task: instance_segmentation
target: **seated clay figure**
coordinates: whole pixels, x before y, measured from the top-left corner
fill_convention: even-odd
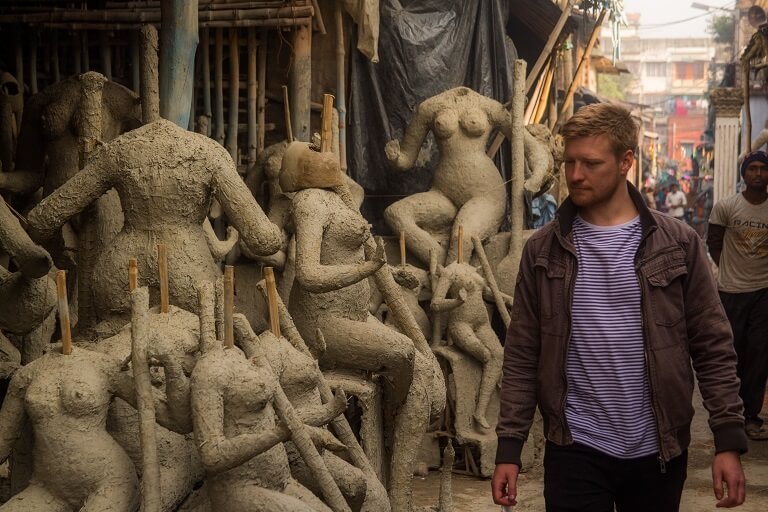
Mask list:
[[[291,476],[287,454],[283,444],[291,435],[283,425],[277,423],[272,402],[276,389],[281,385],[266,360],[256,358],[248,359],[238,347],[225,348],[221,342],[216,340],[212,307],[212,289],[208,283],[201,286],[201,347],[202,355],[193,371],[191,381],[191,405],[195,440],[207,475],[206,486],[212,509],[233,512],[273,512],[330,511],[324,503]],[[302,417],[306,424],[324,425],[342,411],[344,406],[343,401],[326,414],[315,415],[314,420]],[[327,431],[321,431],[320,438],[329,438]]]
[[[448,339],[458,348],[476,360],[482,367],[482,376],[475,411],[473,417],[478,426],[484,429],[490,428],[486,418],[486,410],[493,391],[501,376],[503,360],[503,348],[492,328],[484,299],[485,281],[472,265],[461,263],[454,263],[446,267],[438,267],[439,280],[431,301],[431,309],[436,312],[451,312],[446,316]]]
[[[168,121],[160,119],[122,135],[96,150],[86,167],[40,203],[29,214],[30,233],[37,241],[52,236],[59,227],[112,187],[117,190],[125,217],[123,228],[96,260],[93,275],[96,315],[100,321],[108,321],[117,329],[126,323],[128,309],[127,278],[128,259],[132,257],[138,258],[140,284],[157,288],[157,243],[167,245],[170,301],[182,308],[193,312],[197,310],[197,284],[202,281],[213,282],[220,273],[211,255],[203,228],[203,222],[214,197],[219,201],[232,225],[238,230],[242,248],[247,255],[269,255],[279,250],[281,239],[279,229],[270,223],[237,173],[233,162],[224,148],[205,136],[187,131]]]
[[[451,241],[457,240],[459,224],[464,227],[464,261],[469,261],[473,249],[472,236],[484,240],[498,231],[504,216],[507,196],[505,183],[494,163],[486,154],[488,139],[494,128],[499,130],[509,138],[512,125],[510,112],[496,101],[481,95],[465,87],[459,87],[444,92],[426,100],[419,105],[405,132],[402,144],[397,140],[390,141],[385,148],[387,158],[394,169],[404,171],[413,166],[417,159],[422,143],[430,130],[434,133],[440,155],[430,190],[412,195],[396,202],[384,211],[385,220],[395,233],[404,232],[408,239],[410,251],[425,264],[430,264],[430,250],[438,254],[438,262],[457,261],[457,245],[452,241],[448,250],[435,238],[435,234],[449,232]],[[546,144],[525,130],[525,153],[532,180],[542,183],[541,176],[550,173],[553,166],[553,157]]]
[[[422,436],[426,429],[433,404],[434,376],[431,355],[422,354],[408,337],[382,324],[368,311],[370,294],[367,278],[377,272],[385,263],[384,249],[380,241],[374,243],[369,226],[352,200],[337,161],[332,153],[319,153],[306,143],[294,142],[288,148],[284,157],[280,182],[284,191],[294,192],[292,218],[296,241],[296,280],[292,289],[289,309],[299,331],[324,368],[336,367],[361,370],[382,374],[387,384],[384,391],[387,408],[394,411],[392,455],[390,465],[389,494],[393,512],[410,510],[411,474]],[[317,332],[321,328],[326,344],[325,351],[321,353]]]
[[[322,405],[318,386],[319,374],[316,361],[300,349],[305,346],[303,340],[290,340],[285,337],[278,338],[270,331],[266,331],[257,336],[251,329],[245,317],[241,315],[235,315],[235,336],[248,357],[253,357],[258,351],[265,356],[274,372],[278,375],[281,386],[292,404],[300,413]],[[356,467],[329,450],[319,449],[327,468],[339,487],[353,512],[385,512],[390,509],[385,489],[374,474],[366,475],[362,469]],[[317,495],[320,491],[306,464],[291,441],[285,444],[294,478]],[[293,325],[284,327],[286,337],[292,332],[295,336],[299,336]]]
[[[21,368],[14,374],[0,412],[0,460],[6,460],[27,419],[34,435],[34,470],[29,486],[0,507],[3,512],[22,511],[70,512],[76,510],[87,512],[132,512],[138,509],[139,488],[135,466],[123,449],[105,429],[110,404],[116,396],[135,404],[135,394],[132,373],[121,370],[122,362],[114,357],[77,347],[68,355],[63,355],[59,345],[41,357]],[[175,424],[164,400],[157,399],[155,404],[157,421],[175,429]],[[176,363],[165,366],[168,387],[172,389],[177,381]],[[166,361],[164,355],[154,352],[158,359]]]

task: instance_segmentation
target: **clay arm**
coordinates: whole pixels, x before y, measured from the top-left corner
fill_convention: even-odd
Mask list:
[[[282,242],[281,232],[279,227],[271,223],[238,174],[230,157],[222,147],[221,154],[211,156],[217,158],[220,163],[214,173],[213,185],[216,198],[220,203],[230,222],[240,233],[240,246],[246,256],[253,259],[257,256],[265,256],[275,253],[281,248]]]
[[[45,276],[53,265],[48,253],[41,247],[34,243],[23,229],[19,221],[9,209],[2,197],[0,197],[0,248],[7,252],[18,266],[21,273],[28,278],[39,278]]]
[[[41,173],[28,171],[12,171],[10,172],[0,172],[0,190],[16,194],[25,195],[33,192],[40,188],[43,184],[43,176]]]
[[[431,311],[436,312],[444,312],[449,311],[463,305],[466,300],[466,292],[463,288],[459,292],[459,298],[453,299],[446,298],[447,293],[451,285],[450,279],[444,278],[438,281],[438,284],[432,299],[430,306]]]
[[[109,153],[102,147],[96,151],[88,164],[80,171],[50,195],[41,201],[28,215],[29,229],[30,236],[33,240],[40,241],[51,238],[57,230],[71,218],[81,212],[91,203],[112,188],[113,175],[115,168],[115,163],[111,161]]]
[[[208,218],[206,217],[203,223],[203,230],[209,250],[214,259],[217,260],[224,258],[232,249],[237,243],[239,238],[239,234],[235,228],[231,226],[227,227],[226,240],[219,240]]]
[[[492,291],[490,287],[484,285],[483,292],[483,299],[489,302],[494,302],[495,298]],[[509,295],[502,292],[499,292],[505,304],[512,305],[513,297]]]
[[[314,293],[322,293],[343,288],[361,281],[376,272],[384,263],[383,246],[377,241],[377,256],[372,260],[359,264],[323,265],[320,261],[321,250],[325,220],[319,212],[310,210],[309,205],[304,202],[300,202],[295,205],[296,231],[296,279],[304,289]]]
[[[28,378],[28,372],[23,369],[16,372],[11,380],[0,411],[0,462],[4,462],[9,456],[24,427],[25,419],[24,400],[24,396]]]
[[[396,139],[389,141],[385,147],[385,153],[391,168],[400,171],[405,171],[413,166],[418,156],[422,144],[431,127],[435,114],[435,103],[434,98],[430,98],[421,103],[417,108],[405,131],[402,144]]]
[[[524,132],[524,153],[531,173],[524,185],[525,189],[534,194],[538,194],[548,181],[551,176],[554,169],[554,158],[550,146],[545,142],[531,134],[527,126]]]
[[[238,467],[258,455],[279,444],[290,440],[292,435],[289,429],[282,423],[258,433],[243,434],[228,438],[224,434],[223,418],[224,414],[223,400],[220,394],[212,389],[197,389],[196,385],[192,397],[192,407],[195,436],[203,465],[209,474],[217,474]],[[327,437],[331,435],[327,430],[317,428],[317,426],[326,424],[343,412],[346,407],[346,401],[341,408],[339,403],[333,403],[334,407],[316,408],[300,414],[314,442],[331,447],[340,445]]]

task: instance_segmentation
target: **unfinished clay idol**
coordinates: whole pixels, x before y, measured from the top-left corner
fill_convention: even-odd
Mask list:
[[[464,261],[469,261],[472,251],[472,236],[484,240],[498,231],[504,216],[507,195],[504,181],[493,161],[486,154],[488,137],[496,128],[509,138],[512,127],[511,114],[500,103],[462,86],[446,91],[426,100],[419,105],[405,132],[403,141],[391,140],[384,149],[391,166],[402,172],[413,166],[417,159],[423,142],[430,130],[434,135],[441,156],[429,191],[412,195],[396,202],[385,210],[385,220],[396,233],[404,232],[409,241],[409,250],[426,265],[430,260],[430,251],[434,251],[440,262],[452,262],[458,259],[456,242],[459,224],[464,227]],[[526,156],[531,173],[537,179],[551,171],[552,157],[543,156],[547,146],[526,130],[525,134]],[[448,240],[452,240],[450,247],[446,247]]]
[[[100,321],[111,320],[117,328],[125,323],[128,309],[127,272],[129,257],[138,258],[140,285],[157,286],[157,243],[167,245],[170,301],[186,310],[197,312],[197,282],[214,280],[220,273],[211,255],[202,225],[213,199],[218,199],[232,225],[239,231],[241,246],[247,254],[267,255],[279,250],[281,239],[279,229],[270,223],[237,173],[233,162],[224,148],[205,136],[187,131],[168,121],[160,119],[123,135],[96,150],[85,168],[35,207],[29,215],[30,233],[38,240],[48,238],[64,223],[112,187],[118,191],[125,218],[122,230],[102,253],[94,267],[93,284],[97,316]]]
[[[503,349],[492,328],[483,296],[485,282],[475,268],[467,264],[454,263],[446,267],[438,267],[439,280],[431,301],[431,309],[436,312],[447,312],[447,333],[449,341],[463,352],[476,360],[482,367],[482,375],[477,397],[477,402],[473,418],[478,426],[484,429],[491,428],[486,419],[486,411],[494,389],[501,376],[503,357]]]
[[[337,367],[380,373],[389,384],[385,390],[388,407],[397,411],[393,423],[394,437],[390,467],[389,494],[393,512],[411,510],[411,475],[421,438],[426,429],[434,399],[430,396],[434,385],[434,372],[432,356],[418,351],[410,338],[387,327],[369,313],[368,309],[370,293],[367,278],[375,274],[385,264],[384,249],[380,241],[373,242],[370,227],[353,203],[346,187],[340,185],[342,174],[336,161],[335,172],[331,172],[331,153],[317,153],[303,143],[293,142],[289,148],[283,162],[281,184],[289,184],[296,192],[293,201],[292,219],[296,240],[296,279],[291,294],[289,309],[301,335],[320,358],[321,365],[327,368]],[[317,332],[320,328],[325,337],[325,351],[321,353]],[[294,160],[287,159],[292,145],[298,157]],[[316,165],[318,173],[311,171]]]

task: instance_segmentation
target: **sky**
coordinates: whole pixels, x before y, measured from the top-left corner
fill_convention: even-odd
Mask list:
[[[708,19],[711,15],[700,9],[691,7],[692,0],[624,0],[624,7],[625,13],[641,12],[641,35],[648,38],[665,37],[678,37],[707,36],[706,28]],[[732,9],[735,4],[734,0],[698,0],[698,3]],[[677,23],[678,21],[694,17],[697,19]],[[725,14],[721,10],[719,14]]]

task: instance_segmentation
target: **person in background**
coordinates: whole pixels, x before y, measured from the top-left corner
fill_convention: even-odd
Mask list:
[[[741,380],[740,395],[744,403],[746,420],[746,433],[752,440],[768,440],[768,432],[759,416],[763,405],[768,375],[768,154],[762,151],[756,151],[746,156],[740,170],[746,187],[744,191],[718,201],[713,208],[709,220],[707,243],[712,258],[719,268],[718,283],[719,293],[733,330],[735,350],[738,356],[738,373]]]
[[[684,221],[685,215],[685,208],[687,205],[687,199],[684,193],[681,191],[678,183],[674,183],[670,185],[670,191],[665,200],[665,204],[668,209],[668,214],[677,220]]]

